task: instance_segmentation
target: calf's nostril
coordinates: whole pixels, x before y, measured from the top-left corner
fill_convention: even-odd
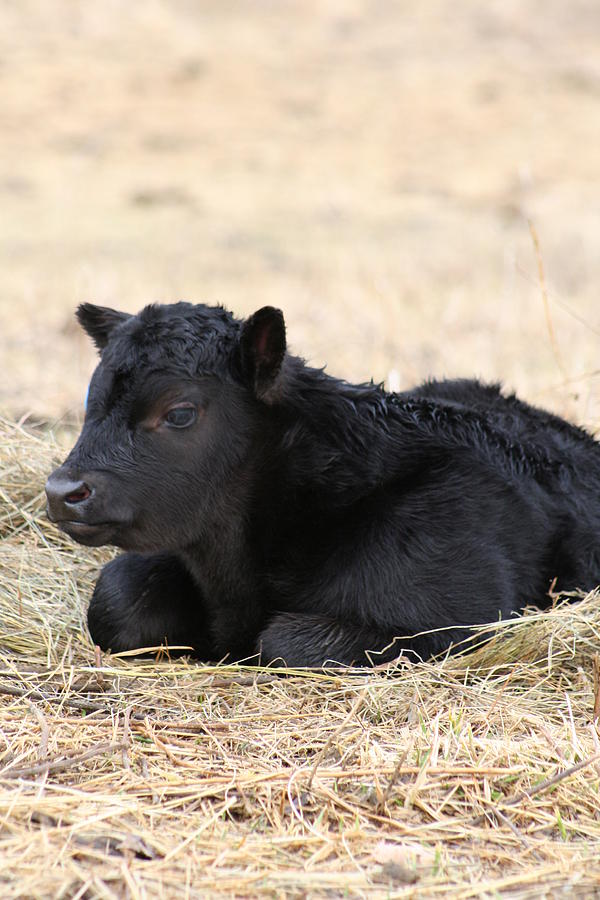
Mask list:
[[[75,504],[82,502],[90,497],[91,492],[88,486],[84,483],[83,483],[67,494],[64,499],[66,503]]]

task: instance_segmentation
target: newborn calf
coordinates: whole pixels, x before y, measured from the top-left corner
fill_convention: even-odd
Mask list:
[[[242,322],[220,307],[181,303],[147,306],[137,317],[84,303],[77,316],[102,356],[91,381],[84,428],[67,461],[48,478],[48,516],[77,541],[93,546],[112,543],[126,551],[101,570],[87,618],[94,642],[114,652],[160,644],[191,645],[199,658],[237,660],[259,655],[264,663],[283,662],[290,666],[320,666],[328,661],[366,665],[388,661],[405,652],[424,659],[468,639],[472,625],[510,617],[528,603],[546,605],[551,583],[559,590],[590,589],[600,583],[600,451],[593,437],[563,420],[473,380],[429,382],[409,392],[393,395],[372,384],[349,385],[287,353],[283,313],[266,306]]]

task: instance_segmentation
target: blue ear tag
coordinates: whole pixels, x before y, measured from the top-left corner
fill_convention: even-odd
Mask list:
[[[84,402],[84,411],[88,412],[87,411],[88,402],[90,385],[88,384],[86,391]]]

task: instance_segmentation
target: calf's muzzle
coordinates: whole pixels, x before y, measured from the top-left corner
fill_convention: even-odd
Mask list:
[[[131,512],[104,472],[79,472],[68,465],[63,465],[52,473],[46,482],[47,508],[47,516],[63,531],[79,542],[91,546],[98,546],[109,543],[116,543],[122,531],[131,522]]]
[[[47,508],[49,519],[59,523],[66,520],[81,519],[89,507],[89,502],[94,494],[94,488],[85,481],[71,476],[59,468],[48,478],[45,488],[47,497]]]

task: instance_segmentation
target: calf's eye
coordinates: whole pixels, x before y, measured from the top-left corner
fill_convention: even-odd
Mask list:
[[[165,424],[172,428],[185,428],[191,425],[195,420],[197,415],[197,411],[195,407],[191,405],[183,405],[174,407],[168,411],[164,418]]]

